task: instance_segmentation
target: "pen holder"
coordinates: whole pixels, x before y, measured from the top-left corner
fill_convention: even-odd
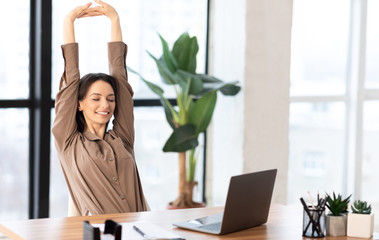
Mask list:
[[[316,209],[313,208],[309,206],[306,208],[304,208],[303,213],[303,236],[306,237],[321,238],[325,236],[325,217],[324,213],[326,208]]]

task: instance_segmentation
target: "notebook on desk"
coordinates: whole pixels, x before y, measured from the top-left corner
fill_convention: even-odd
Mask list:
[[[221,235],[261,225],[267,222],[268,215],[277,171],[276,169],[244,174],[231,177],[225,206],[224,212],[206,217],[172,224],[175,226],[183,228],[208,233]]]

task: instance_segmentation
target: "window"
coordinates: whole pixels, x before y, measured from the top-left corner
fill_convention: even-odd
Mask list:
[[[365,72],[364,76],[360,80],[366,88],[362,91],[363,95],[362,119],[362,155],[361,166],[358,166],[361,171],[359,190],[362,198],[372,204],[373,209],[379,209],[379,194],[374,189],[376,188],[378,181],[378,175],[375,169],[379,169],[378,166],[379,162],[378,160],[379,154],[375,145],[375,141],[379,138],[379,118],[378,114],[379,100],[379,69],[374,65],[377,65],[379,56],[379,48],[378,44],[379,36],[379,30],[376,26],[379,20],[378,11],[379,13],[379,1],[372,0],[368,0],[365,10],[367,10],[367,29],[363,36],[363,44],[366,43],[366,50],[362,54],[362,65],[366,67],[360,70]],[[375,230],[379,229],[379,217],[376,215],[376,221]],[[366,17],[366,12],[363,13],[362,19]]]
[[[0,16],[0,21],[8,24],[0,24],[0,31],[3,33],[13,33],[6,37],[4,36],[1,38],[0,51],[0,99],[25,99],[29,97],[29,72],[28,68],[29,64],[29,9],[29,1],[11,1],[4,3],[4,8],[9,9],[8,11],[4,11]],[[16,11],[17,13],[17,17],[13,16]],[[13,29],[17,29],[19,31],[14,31]],[[12,22],[8,20],[12,18]]]
[[[342,0],[334,1],[300,1],[294,0],[291,66],[291,87],[290,92],[291,96],[290,115],[290,149],[288,195],[288,201],[292,203],[298,201],[298,197],[308,190],[324,192],[332,190],[343,191],[343,180],[346,127],[345,119],[346,115],[346,107],[344,99],[346,91],[346,58],[348,53],[349,19],[350,3]]]
[[[341,0],[328,1],[326,0],[317,1],[313,0],[306,1],[294,0],[292,42],[292,48],[291,56],[292,60],[291,79],[291,96],[313,96],[344,95],[346,87],[345,83],[346,75],[346,64],[349,29],[349,10],[350,6],[349,1]]]
[[[29,12],[30,10],[29,1],[10,1],[2,3],[4,8],[8,10],[0,14],[0,31],[8,34],[0,38],[0,113],[0,135],[2,136],[0,140],[0,190],[1,194],[0,203],[0,220],[23,219],[27,218],[28,214],[29,160],[29,142],[30,138],[29,129],[29,84]],[[20,31],[13,31],[17,29]]]
[[[0,204],[0,215],[2,220],[23,219],[27,218],[28,208],[28,176],[29,166],[28,162],[29,158],[28,144],[29,140],[28,127],[29,122],[28,119],[29,113],[27,109],[22,109],[9,108],[5,109],[0,109],[0,115],[8,117],[1,118],[0,131],[1,138],[0,143],[1,160],[0,163],[0,189],[1,193]]]
[[[308,189],[312,192],[335,191],[346,196],[353,194],[352,200],[366,200],[374,207],[379,207],[379,194],[374,189],[379,179],[375,171],[378,167],[378,153],[376,143],[379,137],[378,113],[379,105],[379,86],[377,65],[379,53],[378,41],[379,30],[376,26],[378,21],[379,1],[374,0],[330,1],[318,1],[312,0],[306,1],[294,0],[291,83],[290,132],[290,149],[288,195],[288,202],[293,203],[297,202],[299,197]],[[317,174],[320,169],[302,168],[300,159],[301,153],[305,153],[305,158],[303,162],[307,166],[322,166],[327,173],[322,177]],[[301,174],[305,169],[309,174]]]

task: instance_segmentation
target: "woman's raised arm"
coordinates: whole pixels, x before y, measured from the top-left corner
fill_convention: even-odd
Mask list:
[[[66,16],[64,20],[63,33],[63,44],[74,43],[75,41],[74,21],[79,17],[82,15],[84,10],[89,8],[90,7],[92,3],[88,3],[85,5],[76,7],[76,8],[69,12]]]

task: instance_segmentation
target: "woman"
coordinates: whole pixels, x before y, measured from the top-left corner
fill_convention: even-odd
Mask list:
[[[60,84],[60,90],[57,95],[55,107],[56,115],[52,129],[59,158],[70,193],[70,215],[89,215],[128,212],[143,211],[148,209],[142,189],[134,156],[134,140],[133,91],[127,80],[127,76],[125,60],[128,47],[122,42],[122,34],[118,15],[114,8],[99,0],[94,1],[100,5],[92,8],[90,3],[76,8],[67,15],[64,22],[64,44],[62,50],[65,63],[65,67]],[[111,41],[108,45],[109,68],[110,74],[88,74],[80,79],[78,57],[78,45],[75,41],[74,22],[77,18],[97,16],[104,15],[111,20]],[[107,125],[114,113],[113,130],[106,132]]]

